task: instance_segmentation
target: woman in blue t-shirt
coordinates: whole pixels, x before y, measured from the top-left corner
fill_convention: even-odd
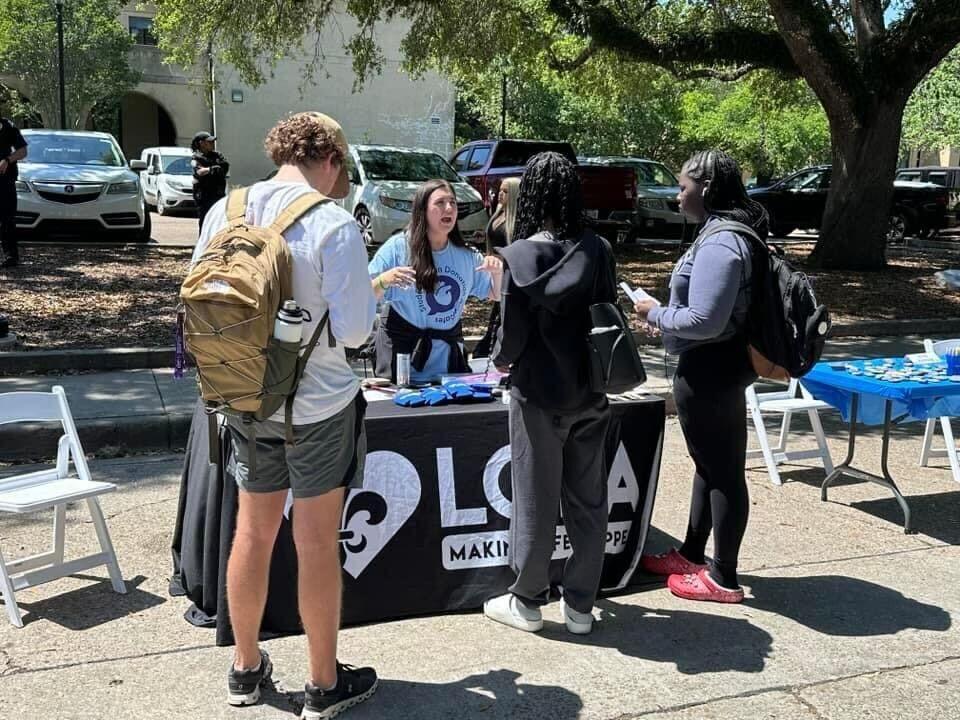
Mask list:
[[[396,354],[406,353],[411,355],[411,381],[426,382],[438,379],[441,374],[469,371],[463,351],[462,313],[468,296],[498,300],[503,268],[500,259],[467,248],[457,225],[457,200],[451,185],[443,180],[431,180],[420,186],[413,200],[411,221],[406,230],[387,240],[369,263],[368,268],[376,298],[386,300],[375,339],[377,375],[396,380]]]

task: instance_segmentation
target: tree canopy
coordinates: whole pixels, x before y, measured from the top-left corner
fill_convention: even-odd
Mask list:
[[[130,33],[118,22],[123,0],[83,0],[83,2],[67,2],[63,4],[66,107],[68,128],[79,128],[95,104],[105,98],[118,97],[135,86],[141,76],[128,65],[128,53],[133,44]],[[4,0],[0,17],[0,75],[13,78],[11,82],[39,113],[46,127],[60,127],[56,18],[53,4],[47,0]]]
[[[905,107],[916,86],[960,43],[960,2],[954,0],[566,0],[346,0],[345,6],[328,0],[231,0],[158,0],[160,41],[177,62],[195,62],[213,40],[222,59],[235,65],[246,80],[259,83],[279,56],[313,49],[317,64],[322,62],[321,32],[342,7],[356,22],[356,29],[345,34],[343,45],[351,54],[360,79],[383,66],[376,30],[381,23],[403,20],[410,26],[402,45],[408,69],[416,73],[432,67],[456,76],[479,76],[508,62],[519,77],[534,77],[542,66],[565,72],[613,58],[615,70],[638,64],[656,65],[679,78],[737,79],[761,68],[802,78],[822,104],[829,124],[834,172],[814,261],[825,266],[875,268],[885,265],[885,231]]]

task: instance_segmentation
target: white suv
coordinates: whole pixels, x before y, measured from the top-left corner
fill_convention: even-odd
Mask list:
[[[146,170],[141,173],[141,180],[145,202],[162,216],[172,211],[195,210],[196,206],[193,195],[191,158],[193,153],[187,148],[170,146],[148,148],[142,151],[141,158],[146,165]]]
[[[26,129],[21,132],[28,145],[27,156],[19,165],[19,178],[16,183],[17,195],[16,227],[22,230],[93,233],[101,236],[110,235],[148,241],[151,229],[149,215],[146,211],[137,171],[145,168],[141,160],[132,160],[128,169],[123,153],[112,135],[107,133],[33,129]]]

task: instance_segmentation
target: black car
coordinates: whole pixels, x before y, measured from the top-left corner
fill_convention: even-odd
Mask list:
[[[764,205],[770,216],[771,235],[782,238],[796,229],[818,229],[821,225],[831,178],[831,166],[823,165],[803,169],[768,187],[749,190],[750,196]],[[887,239],[892,242],[902,241],[906,235],[926,235],[947,227],[946,213],[948,198],[946,189],[931,183],[901,181],[894,181],[895,188]]]

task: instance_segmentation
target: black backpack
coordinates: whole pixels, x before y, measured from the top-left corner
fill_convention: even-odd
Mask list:
[[[747,337],[753,367],[759,376],[776,379],[796,378],[805,375],[820,359],[831,325],[829,312],[825,305],[818,303],[809,280],[805,274],[794,269],[783,256],[782,250],[767,245],[749,226],[733,221],[724,221],[712,225],[698,241],[727,230],[748,240],[751,252],[751,292],[746,324]]]

